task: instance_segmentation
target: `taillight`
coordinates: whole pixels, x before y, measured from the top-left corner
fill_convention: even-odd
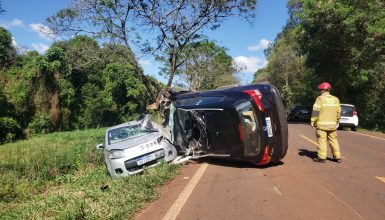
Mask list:
[[[253,99],[259,110],[263,112],[264,110],[264,108],[262,104],[261,100],[263,96],[261,92],[258,90],[246,90],[242,92],[246,93]]]
[[[258,164],[259,165],[264,165],[270,162],[271,158],[269,155],[270,148],[269,145],[265,145],[267,146],[265,147],[262,159]]]
[[[239,124],[239,130],[240,140],[243,144],[244,142],[244,137],[243,132],[242,123]]]
[[[357,111],[353,111],[353,115],[358,115]]]

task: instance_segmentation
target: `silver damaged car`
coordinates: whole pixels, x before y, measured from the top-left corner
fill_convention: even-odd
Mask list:
[[[143,171],[143,167],[151,167],[159,164],[161,160],[169,161],[173,160],[177,156],[177,152],[175,148],[156,127],[156,124],[151,121],[147,114],[143,119],[140,120],[127,122],[107,129],[105,135],[105,144],[98,144],[96,147],[103,150],[106,166],[112,178],[131,175]]]

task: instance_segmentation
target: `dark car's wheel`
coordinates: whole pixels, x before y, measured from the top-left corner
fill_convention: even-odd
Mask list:
[[[280,98],[280,95],[278,89],[274,86],[272,86],[274,95],[274,97],[277,109],[276,110],[278,114],[279,122],[279,126],[281,138],[281,142],[272,156],[272,158],[271,162],[273,163],[278,162],[285,157],[286,154],[288,149],[288,127],[284,109],[282,101]]]
[[[353,131],[357,131],[357,128],[359,127],[355,126],[353,127],[351,127],[352,132]]]

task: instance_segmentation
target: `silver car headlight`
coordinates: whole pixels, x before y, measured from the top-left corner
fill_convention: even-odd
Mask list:
[[[121,150],[115,150],[110,152],[109,153],[108,155],[109,159],[117,159],[125,157],[125,152]]]

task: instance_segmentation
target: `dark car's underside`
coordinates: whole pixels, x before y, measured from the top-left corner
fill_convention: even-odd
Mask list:
[[[288,136],[286,119],[280,97],[277,90],[273,85],[266,83],[257,84],[226,89],[191,93],[173,94],[170,97],[171,102],[163,102],[168,103],[166,120],[168,122],[163,124],[169,126],[171,133],[170,141],[175,145],[181,154],[190,155],[195,157],[210,156],[217,156],[226,157],[237,160],[243,160],[251,162],[255,164],[266,164],[272,162],[278,162],[284,157],[287,151],[287,142]]]

